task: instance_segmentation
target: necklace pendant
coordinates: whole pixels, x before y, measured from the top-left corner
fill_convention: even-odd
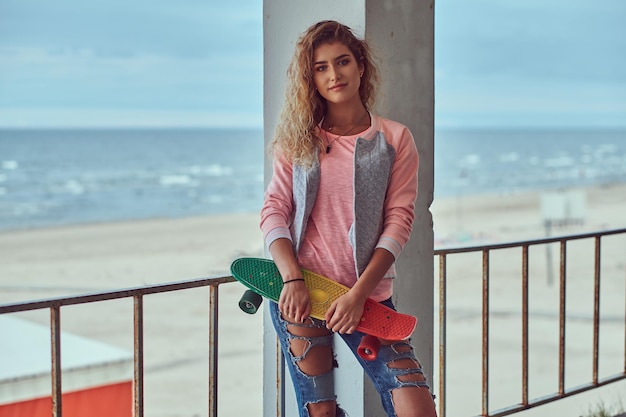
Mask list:
[[[329,153],[331,149],[331,145],[329,143],[326,148],[326,154],[327,154]]]

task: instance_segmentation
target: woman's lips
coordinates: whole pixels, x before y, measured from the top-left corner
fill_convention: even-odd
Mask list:
[[[347,84],[345,83],[339,83],[341,84],[336,84],[330,87],[329,90],[334,91],[338,91],[344,88]]]

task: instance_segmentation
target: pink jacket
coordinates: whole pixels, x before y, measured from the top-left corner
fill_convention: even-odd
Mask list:
[[[397,258],[409,238],[414,218],[414,203],[417,193],[418,154],[411,132],[402,124],[372,115],[372,126],[360,134],[332,139],[332,151],[328,154],[321,153],[318,161],[310,168],[293,165],[279,155],[275,158],[273,177],[266,191],[265,200],[261,213],[261,226],[267,247],[276,239],[285,237],[292,241],[301,267],[311,270],[351,287],[367,265],[375,248],[381,247],[389,251]],[[380,302],[392,295],[392,279],[383,279],[371,296]],[[391,266],[384,278],[395,278],[395,266]]]

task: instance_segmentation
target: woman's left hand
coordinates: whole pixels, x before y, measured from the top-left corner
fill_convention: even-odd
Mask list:
[[[331,331],[343,334],[350,334],[354,332],[360,322],[363,312],[365,301],[362,297],[357,296],[354,292],[350,291],[341,296],[331,304],[325,315],[326,327]]]

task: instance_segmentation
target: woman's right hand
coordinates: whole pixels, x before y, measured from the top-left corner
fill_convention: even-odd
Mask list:
[[[283,318],[294,323],[302,323],[310,315],[311,308],[309,292],[304,282],[305,281],[293,281],[283,286],[278,303],[279,310],[282,314]]]
[[[302,272],[294,253],[291,240],[284,238],[277,238],[269,247],[270,251],[283,280],[292,281],[284,285],[279,298],[278,306],[279,310],[285,319],[294,323],[302,323],[309,316],[311,309],[310,298],[308,290],[304,282],[298,279],[302,279]]]

